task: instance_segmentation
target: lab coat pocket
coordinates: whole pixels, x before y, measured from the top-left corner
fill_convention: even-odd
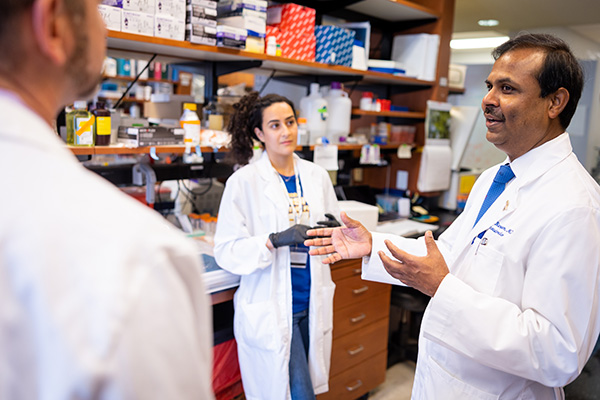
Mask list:
[[[245,343],[246,345],[265,350],[276,350],[280,347],[281,337],[280,329],[277,325],[276,311],[272,301],[266,301],[253,304],[246,303],[239,305],[236,310],[237,317],[235,320],[236,324],[235,328],[236,340]]]
[[[333,329],[333,299],[335,291],[335,284],[324,286],[321,291],[322,295],[322,307],[323,329],[323,333],[326,334]]]
[[[467,280],[470,285],[476,290],[484,294],[493,295],[496,289],[501,270],[504,260],[504,255],[498,251],[492,248],[488,245],[480,245],[474,258]]]
[[[425,394],[424,399],[440,399],[457,400],[462,399],[493,400],[499,399],[498,395],[491,394],[470,385],[453,376],[440,365],[429,355],[428,360],[429,375],[427,373],[427,381],[423,388]]]

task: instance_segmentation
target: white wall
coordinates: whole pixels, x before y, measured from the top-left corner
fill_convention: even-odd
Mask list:
[[[584,122],[576,121],[570,128],[578,129],[582,124],[587,130],[583,135],[587,141],[587,146],[579,145],[578,156],[589,172],[596,164],[598,152],[595,148],[600,146],[600,62],[595,62],[595,71],[587,69],[586,92],[592,90],[580,102],[581,110],[577,113],[577,118],[581,118]],[[450,96],[450,102],[457,105],[480,105],[481,99],[485,93],[484,78],[480,81],[482,68],[491,68],[493,61],[490,48],[476,51],[451,51],[450,63],[463,64],[468,66],[467,74],[466,91],[463,99],[458,96]],[[600,60],[600,44],[582,36],[568,27],[551,27],[547,28],[526,30],[530,33],[549,33],[557,36],[569,43],[575,55],[582,60]],[[484,154],[488,154],[489,150],[482,141],[482,133],[478,130],[481,122],[478,121],[472,140],[472,146],[478,146],[477,149]],[[476,74],[475,79],[469,79],[469,74]],[[514,37],[518,32],[512,32],[509,36]],[[588,86],[592,84],[592,89]]]

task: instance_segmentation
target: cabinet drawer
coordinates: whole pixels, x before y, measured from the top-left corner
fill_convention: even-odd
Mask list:
[[[368,360],[379,352],[387,350],[388,332],[388,317],[377,321],[355,332],[337,338],[333,341],[332,350],[332,358],[330,376],[334,377],[349,368],[361,363],[368,362]]]
[[[384,292],[390,293],[390,285],[363,280],[358,276],[352,276],[347,278],[336,281],[336,289],[334,299],[334,312],[343,307],[345,307],[363,302]]]
[[[385,381],[387,358],[387,352],[383,351],[371,358],[331,378],[329,384],[329,392],[317,396],[317,400],[354,400],[367,393]]]
[[[342,279],[353,276],[360,276],[362,272],[362,259],[356,260],[346,260],[340,261],[332,265],[331,269],[331,273],[333,281],[336,282]]]
[[[375,321],[384,318],[388,319],[390,304],[390,293],[389,291],[382,293],[377,293],[377,295],[368,299],[363,302],[336,309],[334,315],[333,335],[334,339],[338,337],[370,325]]]

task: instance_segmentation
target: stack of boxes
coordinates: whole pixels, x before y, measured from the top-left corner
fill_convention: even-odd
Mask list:
[[[209,0],[187,0],[186,27],[185,39],[193,43],[214,46],[216,45],[217,25],[217,2]]]
[[[99,9],[109,30],[119,31],[141,35],[152,36],[176,40],[184,40],[185,18],[185,4],[186,0],[102,0],[102,4],[99,5]]]
[[[218,5],[217,45],[233,47],[256,53],[263,53],[265,45],[266,24],[267,16],[267,0],[221,0]]]
[[[315,15],[316,13],[314,9],[294,4],[281,4],[283,5],[270,6],[267,11],[267,28],[266,33],[267,37],[272,36],[276,38],[276,43],[280,45],[283,57],[312,62],[315,61],[316,42],[315,35]]]

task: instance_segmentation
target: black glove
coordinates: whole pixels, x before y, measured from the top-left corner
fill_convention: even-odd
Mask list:
[[[272,233],[268,236],[274,248],[299,244],[303,244],[305,240],[310,237],[305,233],[312,228],[306,225],[297,224],[283,231],[276,233]]]
[[[317,224],[321,226],[318,227],[328,227],[332,228],[341,226],[340,222],[331,214],[327,213],[326,212],[325,216],[327,219],[327,221],[318,221]]]

